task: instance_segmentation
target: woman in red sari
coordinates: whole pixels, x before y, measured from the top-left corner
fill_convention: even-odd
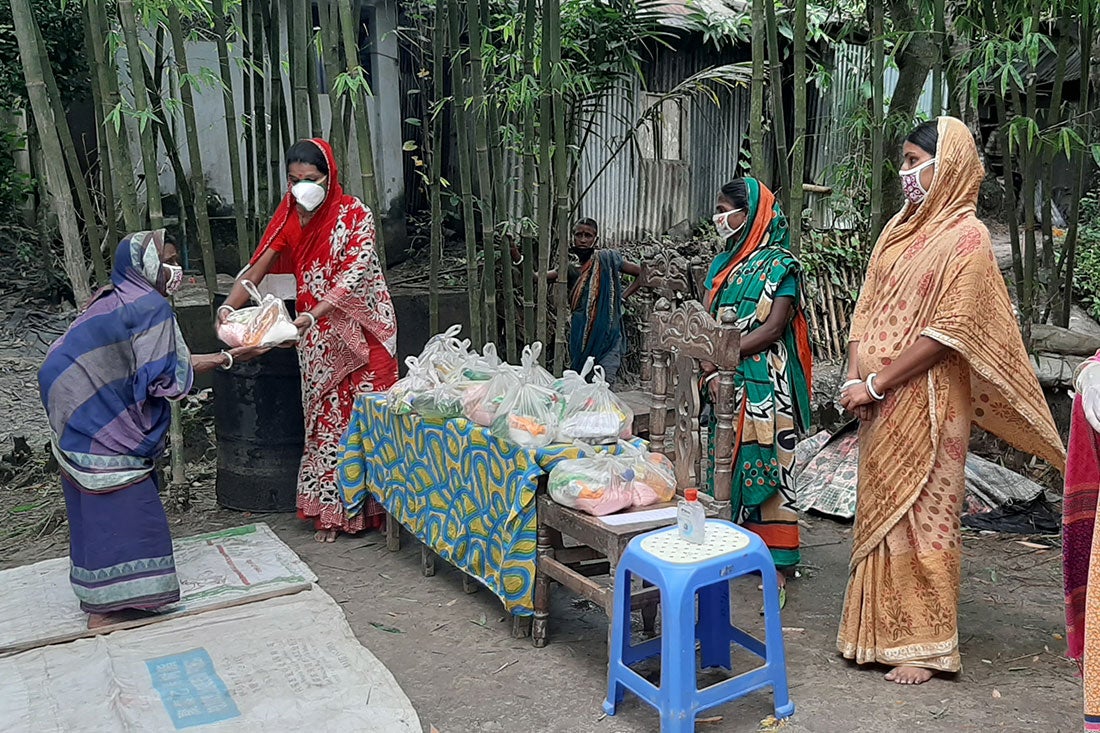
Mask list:
[[[268,273],[293,273],[297,279],[296,320],[300,338],[297,345],[302,377],[302,391],[305,420],[305,449],[299,473],[297,505],[300,518],[314,522],[318,542],[332,542],[340,532],[351,534],[382,526],[385,510],[371,499],[359,515],[349,520],[337,490],[335,474],[341,437],[350,421],[350,410],[357,394],[388,389],[397,378],[395,313],[376,251],[374,215],[360,200],[343,192],[330,145],[322,139],[301,140],[287,151],[287,192],[267,228],[250,263],[240,275],[217,318],[248,302],[242,279],[258,285]]]

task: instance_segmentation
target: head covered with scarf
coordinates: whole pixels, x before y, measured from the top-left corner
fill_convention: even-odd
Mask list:
[[[252,258],[252,265],[268,250],[278,251],[280,255],[269,272],[294,274],[297,281],[297,309],[299,313],[309,311],[321,301],[332,303],[334,310],[327,318],[338,337],[330,341],[333,369],[328,372],[322,392],[333,386],[372,358],[367,336],[377,341],[392,356],[396,350],[396,316],[375,246],[376,234],[374,214],[358,199],[344,192],[331,146],[320,137],[299,142],[317,147],[324,159],[325,197],[304,227],[300,224],[297,201],[289,185]]]
[[[746,221],[743,227],[726,241],[724,250],[714,258],[704,282],[705,304],[714,315],[720,307],[735,307],[743,334],[753,330],[766,322],[779,288],[788,277],[793,277],[800,287],[803,275],[801,265],[791,253],[788,223],[775,196],[768,187],[753,177],[742,178],[747,191]],[[795,315],[783,338],[790,341],[789,348],[797,363],[799,379],[806,384],[807,404],[800,407],[800,413],[805,411],[805,421],[809,416],[808,396],[812,388],[812,355],[806,318],[799,299],[795,304]]]
[[[146,478],[163,449],[170,416],[168,400],[183,398],[189,391],[193,377],[190,355],[164,293],[170,274],[162,263],[165,247],[163,230],[132,233],[117,248],[109,286],[98,291],[85,310],[50,348],[38,375],[40,394],[53,434],[53,449],[65,473],[88,492],[110,490]]]

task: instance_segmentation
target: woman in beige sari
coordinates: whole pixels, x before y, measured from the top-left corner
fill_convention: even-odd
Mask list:
[[[873,252],[850,332],[848,381],[842,386],[841,405],[861,418],[859,482],[849,579],[838,637],[839,652],[860,664],[876,663],[893,667],[885,678],[901,684],[921,684],[937,672],[955,673],[960,670],[957,625],[961,549],[960,514],[965,494],[965,463],[972,423],[1064,470],[1065,452],[1026,353],[986,228],[975,216],[977,197],[984,174],[973,138],[963,122],[945,117],[919,126],[905,141],[901,174],[907,201],[885,228]]]

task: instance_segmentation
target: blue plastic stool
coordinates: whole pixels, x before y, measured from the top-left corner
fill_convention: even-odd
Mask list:
[[[789,698],[775,564],[761,538],[726,521],[707,520],[705,544],[696,544],[681,540],[675,527],[641,535],[630,541],[616,569],[609,661],[608,694],[602,708],[613,716],[627,688],[660,712],[661,733],[694,733],[696,714],[769,686],[773,688],[776,719],[791,717],[795,709]],[[729,581],[749,573],[759,573],[763,579],[766,645],[730,623]],[[630,643],[631,624],[630,592],[632,575],[637,575],[659,588],[662,625],[661,635],[633,647]],[[701,690],[697,689],[696,645],[699,641],[702,668],[720,667],[731,671],[731,644],[736,643],[763,659],[764,665]],[[661,655],[660,687],[656,687],[630,668],[634,663]],[[698,593],[698,621],[695,599]]]

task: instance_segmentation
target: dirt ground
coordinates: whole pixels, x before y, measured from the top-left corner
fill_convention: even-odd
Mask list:
[[[615,717],[604,717],[601,707],[606,685],[606,619],[600,610],[561,591],[555,591],[550,644],[541,650],[509,635],[510,626],[499,602],[485,590],[466,596],[458,573],[439,563],[436,577],[421,577],[417,544],[408,539],[399,553],[389,553],[378,533],[343,539],[329,546],[312,542],[312,533],[292,515],[250,516],[216,507],[209,453],[200,445],[191,455],[192,507],[169,511],[175,537],[264,520],[315,570],[321,586],[342,605],[359,640],[387,665],[416,706],[427,731],[432,725],[441,733],[492,731],[646,733],[659,731],[656,713],[629,695]],[[918,688],[902,688],[882,681],[881,671],[861,671],[839,659],[833,648],[847,574],[849,528],[826,519],[806,517],[802,577],[792,581],[784,621],[791,695],[798,709],[783,731],[821,733],[899,731],[1080,731],[1081,694],[1075,666],[1064,658],[1060,550],[1056,538],[1031,538],[1050,547],[1040,551],[1018,543],[1021,538],[966,534],[959,624],[965,670],[955,679],[939,679]],[[0,344],[0,459],[13,449],[12,437],[24,435],[37,455],[16,469],[0,460],[0,569],[67,554],[67,534],[59,488],[46,470],[41,452],[47,434],[34,380],[39,356]],[[770,712],[770,694],[759,693],[706,713],[698,731],[755,731]],[[759,594],[753,581],[736,584],[735,618],[749,630],[760,633]]]

